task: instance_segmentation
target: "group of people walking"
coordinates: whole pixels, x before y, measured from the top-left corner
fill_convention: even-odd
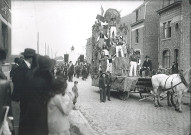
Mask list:
[[[86,80],[88,77],[90,73],[90,64],[86,62],[80,63],[80,65],[77,61],[75,65],[72,65],[74,64],[70,61],[69,63],[65,63],[63,64],[65,65],[57,66],[55,73],[56,71],[56,75],[57,74],[63,73],[61,74],[67,79],[68,79],[69,82],[73,82],[73,77],[80,78],[78,77],[82,77],[82,80]]]
[[[48,57],[39,55],[35,53],[35,50],[29,48],[25,49],[23,54],[24,58],[18,60],[20,61],[15,60],[16,63],[14,68],[12,70],[10,75],[13,83],[13,91],[11,97],[12,101],[19,102],[20,104],[20,114],[18,135],[70,135],[69,130],[70,126],[68,118],[69,112],[73,109],[74,105],[77,101],[78,94],[77,83],[75,80],[74,85],[72,92],[68,92],[67,87],[67,81],[64,77],[59,74],[54,74],[54,68],[55,64],[53,60]]]

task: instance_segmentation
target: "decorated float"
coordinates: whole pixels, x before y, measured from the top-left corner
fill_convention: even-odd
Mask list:
[[[102,11],[100,15],[98,14],[96,18],[95,24],[92,27],[92,46],[93,50],[92,55],[92,71],[91,75],[92,79],[92,86],[94,86],[98,87],[99,85],[99,78],[101,73],[106,72],[110,72],[112,77],[112,80],[111,89],[119,92],[119,98],[123,100],[124,100],[128,99],[130,91],[131,92],[137,92],[137,89],[141,97],[143,97],[143,93],[150,93],[150,90],[152,87],[150,78],[142,79],[144,78],[134,77],[129,77],[129,69],[130,65],[129,58],[131,52],[131,48],[129,46],[128,41],[127,43],[128,37],[127,39],[128,28],[125,24],[121,24],[121,19],[120,12],[115,9],[110,8],[104,13],[102,8],[101,12]]]

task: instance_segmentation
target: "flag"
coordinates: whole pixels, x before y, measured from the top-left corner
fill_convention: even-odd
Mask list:
[[[104,12],[104,10],[101,4],[101,16],[103,16]]]

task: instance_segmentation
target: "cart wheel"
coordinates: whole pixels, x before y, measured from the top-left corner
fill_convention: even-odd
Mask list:
[[[126,92],[119,91],[119,97],[120,99],[125,101],[126,100],[129,98],[129,91],[124,91]]]

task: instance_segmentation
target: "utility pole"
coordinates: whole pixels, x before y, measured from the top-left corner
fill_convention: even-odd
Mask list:
[[[46,54],[46,41],[45,43],[45,56]]]
[[[47,54],[49,57],[49,44],[48,46]]]
[[[37,34],[37,54],[39,54],[39,31]]]

